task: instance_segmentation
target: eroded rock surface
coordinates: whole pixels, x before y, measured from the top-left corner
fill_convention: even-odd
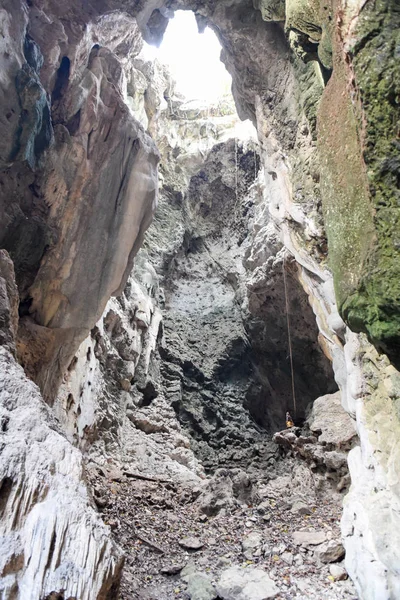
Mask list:
[[[82,480],[83,474],[82,455],[68,443],[41,397],[37,386],[27,379],[22,369],[3,347],[0,351],[1,425],[1,542],[0,546],[1,566],[0,588],[2,597],[34,600],[55,593],[88,600],[95,598],[99,600],[115,597],[122,566],[122,554],[110,538],[110,532],[96,512]]]
[[[63,9],[51,3],[44,9],[32,5],[27,11],[22,4],[14,4],[5,18],[10,30],[5,59],[12,54],[12,59],[4,64],[10,90],[4,102],[4,113],[9,115],[2,127],[3,212],[1,242],[13,258],[20,295],[22,316],[18,345],[19,360],[50,401],[54,399],[62,376],[79,345],[100,317],[110,296],[122,290],[131,270],[133,258],[139,247],[154,210],[156,199],[158,154],[154,144],[129,111],[123,99],[124,63],[141,48],[141,36],[134,18],[124,15],[116,16],[115,20],[77,10],[75,17],[80,26],[74,28],[69,20],[63,24],[60,20]],[[21,34],[14,39],[10,32],[18,28]]]

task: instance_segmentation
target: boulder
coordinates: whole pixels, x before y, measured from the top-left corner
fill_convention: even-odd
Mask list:
[[[195,572],[187,576],[187,592],[191,600],[213,600],[218,597],[215,589],[211,582],[211,580],[208,576],[203,573],[199,572]]]
[[[233,566],[223,571],[216,587],[219,597],[223,600],[268,600],[274,598],[278,595],[279,591],[275,584],[263,570],[254,568],[243,568]]]
[[[308,420],[309,426],[311,431],[319,436],[318,440],[319,442],[333,447],[343,449],[350,449],[357,436],[354,422],[349,415],[343,408],[341,402],[341,392],[339,391],[333,394],[329,394],[322,396],[314,401],[311,413]]]

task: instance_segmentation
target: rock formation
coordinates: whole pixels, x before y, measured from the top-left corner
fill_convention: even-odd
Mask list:
[[[400,598],[399,375],[399,246],[398,37],[400,13],[396,0],[236,0],[102,1],[3,0],[0,10],[1,38],[0,201],[1,485],[0,595],[20,600],[116,598],[130,535],[132,493],[139,493],[138,513],[147,524],[145,507],[163,481],[177,491],[175,500],[166,494],[153,504],[180,511],[187,524],[198,509],[210,516],[224,511],[228,519],[214,535],[249,522],[259,529],[268,503],[276,527],[283,527],[284,494],[294,514],[301,515],[307,485],[315,505],[325,490],[332,489],[333,513],[348,487],[346,454],[349,450],[350,489],[344,500],[342,531],[346,567],[361,599]],[[237,138],[233,110],[189,105],[176,95],[165,68],[142,58],[143,39],[158,44],[174,10],[194,10],[199,28],[212,27],[222,44],[221,58],[233,78],[233,96],[239,117],[252,119],[257,137],[246,141]],[[232,597],[231,582],[238,579],[238,598],[263,578],[258,568],[242,577],[234,565],[220,563],[216,585],[196,565],[181,576],[191,597]],[[243,550],[261,560],[302,567],[294,546],[304,544],[307,560],[339,559],[335,540],[301,541],[296,532],[273,552],[264,548],[258,529]],[[361,445],[356,445],[348,422],[338,439],[330,424],[340,412],[338,399],[354,420]],[[135,564],[129,558],[121,589],[126,598],[135,591]],[[282,427],[288,409],[301,429],[282,433],[272,442],[272,433]],[[270,595],[300,593],[301,582],[283,589],[269,578]],[[169,584],[148,593],[178,597]],[[335,582],[332,599],[353,592]],[[159,208],[146,238],[160,192]],[[306,585],[303,597],[314,598]]]

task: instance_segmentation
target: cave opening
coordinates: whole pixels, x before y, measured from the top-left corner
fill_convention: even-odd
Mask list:
[[[225,96],[231,95],[232,79],[220,59],[220,54],[222,49],[215,33],[208,26],[200,32],[198,23],[192,11],[177,10],[169,21],[159,47],[151,46],[146,46],[146,55],[150,58],[156,58],[168,66],[171,74],[176,83],[176,91],[189,101],[197,100],[211,105]]]

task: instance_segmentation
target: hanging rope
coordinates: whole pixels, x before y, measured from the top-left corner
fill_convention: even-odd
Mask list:
[[[238,187],[239,183],[238,170],[239,166],[238,161],[238,141],[236,137],[235,138],[235,150],[234,148],[235,156],[235,198],[234,215],[234,219],[235,223],[237,223],[239,219],[239,196]]]
[[[238,141],[236,137],[235,138],[235,186],[236,204],[238,201]]]
[[[286,251],[283,260],[283,274],[285,297],[286,316],[287,324],[287,329],[289,350],[291,373],[292,390],[293,406],[294,416],[296,416],[296,412],[297,410],[296,406],[295,385],[294,373],[293,360],[292,348],[291,337],[290,325],[289,304],[287,289],[287,282],[285,265],[286,255]]]

